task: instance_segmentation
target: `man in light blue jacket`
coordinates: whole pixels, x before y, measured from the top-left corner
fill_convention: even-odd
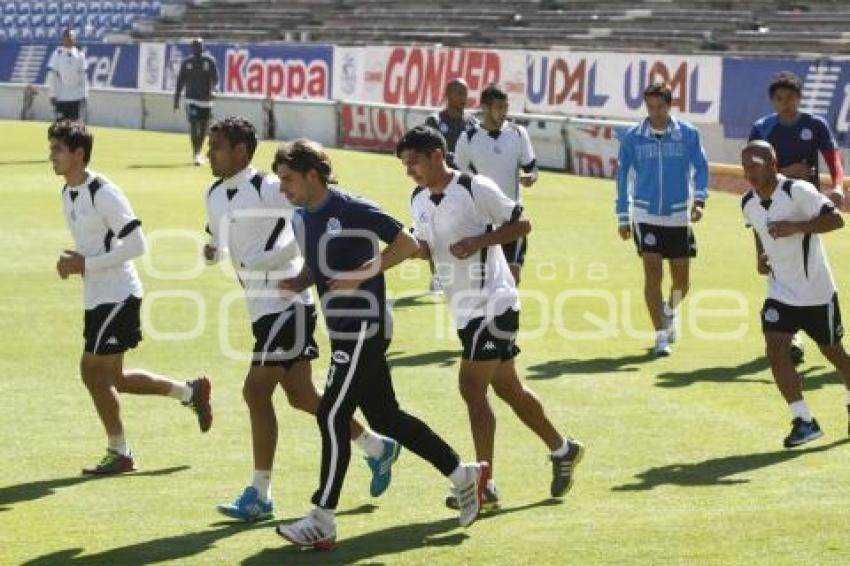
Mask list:
[[[616,211],[621,239],[625,240],[632,236],[642,259],[645,273],[644,296],[656,334],[654,353],[662,357],[670,354],[670,344],[676,340],[677,322],[676,309],[689,289],[689,262],[696,254],[696,244],[690,223],[701,220],[707,196],[708,164],[698,131],[693,125],[670,115],[672,92],[665,83],[653,83],[644,90],[644,98],[648,117],[628,130],[621,139],[617,185]],[[663,259],[669,260],[672,283],[668,300],[664,300],[662,292]]]

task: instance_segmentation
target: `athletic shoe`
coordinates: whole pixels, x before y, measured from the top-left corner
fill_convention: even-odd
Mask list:
[[[667,337],[668,343],[672,344],[676,342],[677,336],[678,315],[676,311],[672,311],[672,314],[667,315],[668,309],[665,302],[663,307],[662,316],[662,324],[663,328],[667,333]]]
[[[401,448],[400,444],[394,440],[389,438],[382,438],[383,452],[382,457],[376,458],[366,457],[365,459],[372,473],[372,478],[370,484],[370,495],[373,497],[378,497],[384,493],[388,488],[390,484],[392,475],[392,465],[398,458],[400,454]]]
[[[211,382],[205,375],[195,380],[187,383],[192,390],[192,396],[189,402],[184,404],[190,408],[196,413],[201,432],[207,432],[211,427],[213,418],[211,404]]]
[[[654,345],[653,351],[654,355],[660,357],[665,357],[671,355],[671,349],[669,343],[668,335],[666,331],[662,331],[657,333],[655,346]]]
[[[491,488],[490,484],[486,484],[482,493],[481,508],[481,512],[497,510],[500,506],[498,492],[494,484]],[[456,496],[451,492],[445,499],[445,505],[449,508],[455,510],[459,510],[459,505]]]
[[[785,448],[790,448],[801,445],[821,437],[823,433],[815,419],[809,423],[798,417],[793,419],[792,424],[792,429],[789,435],[785,438],[783,443]]]
[[[97,476],[116,475],[136,471],[134,460],[132,454],[126,456],[107,448],[107,453],[98,464],[90,468],[86,468],[82,470],[82,475]]]
[[[238,498],[231,503],[221,504],[217,506],[219,512],[228,517],[241,520],[247,522],[252,522],[269,519],[274,516],[273,501],[264,502],[259,498],[259,494],[256,488],[252,486],[248,486]]]
[[[790,348],[790,353],[792,361],[795,366],[803,363],[805,350],[804,343],[800,333],[793,334],[793,336]]]
[[[277,534],[298,547],[319,550],[332,550],[335,546],[336,531],[333,522],[329,523],[322,519],[317,509],[314,509],[305,517],[293,523],[286,525],[281,524],[276,527]]]
[[[459,521],[461,526],[466,527],[470,526],[477,518],[480,512],[484,488],[486,488],[489,466],[486,462],[481,462],[476,464],[465,465],[469,474],[469,479],[465,484],[459,487],[452,487],[451,491],[455,498],[459,504]]]
[[[569,447],[566,454],[562,456],[549,455],[552,463],[552,480],[550,490],[552,497],[560,497],[566,494],[571,488],[573,484],[575,469],[582,458],[585,450],[583,444],[571,438],[567,438],[567,442]]]

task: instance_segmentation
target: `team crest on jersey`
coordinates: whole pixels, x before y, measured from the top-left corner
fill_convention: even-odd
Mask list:
[[[800,136],[801,140],[806,141],[811,141],[813,137],[813,133],[811,129],[807,128],[803,128],[801,131]]]
[[[333,352],[332,358],[335,363],[340,364],[346,364],[350,362],[350,357],[348,353],[341,350],[337,350]]]
[[[766,309],[763,316],[765,321],[769,323],[776,323],[779,321],[780,317],[779,313],[776,308],[770,308]]]
[[[326,233],[330,235],[337,235],[341,233],[342,229],[341,222],[335,217],[331,217],[327,223],[326,229]]]
[[[644,235],[643,241],[645,245],[650,246],[655,246],[657,243],[657,239],[654,233],[648,233]]]
[[[440,131],[444,134],[447,134],[449,130],[449,128],[447,124],[445,123],[440,123],[439,127]]]

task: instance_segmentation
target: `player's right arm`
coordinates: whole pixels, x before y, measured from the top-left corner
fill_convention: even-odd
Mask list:
[[[185,84],[186,78],[186,60],[181,65],[178,75],[175,89],[173,105],[174,110],[178,110],[180,97]]]
[[[768,275],[770,272],[770,268],[767,255],[765,254],[763,245],[755,229],[753,229],[753,233],[756,251],[757,268],[757,272],[762,275]]]
[[[633,152],[627,133],[621,140],[618,157],[618,171],[616,183],[617,195],[615,204],[615,208],[618,224],[618,233],[623,240],[627,240],[631,237],[631,233],[629,207],[629,178],[630,172],[634,165]]]
[[[217,263],[225,256],[220,241],[220,227],[221,219],[220,215],[215,212],[216,207],[214,202],[215,196],[215,186],[207,193],[206,204],[207,224],[206,222],[205,231],[208,236],[208,240],[204,246],[203,251],[203,256],[207,265],[213,265]]]
[[[57,55],[57,51],[54,51],[48,63],[47,70],[46,84],[49,91],[49,99],[52,106],[56,104],[57,93],[59,86],[60,78],[56,69],[58,56]]]

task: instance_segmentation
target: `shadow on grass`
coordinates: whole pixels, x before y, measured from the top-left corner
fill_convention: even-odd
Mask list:
[[[786,462],[806,454],[822,452],[850,442],[850,439],[846,438],[824,445],[798,449],[783,450],[761,453],[736,455],[710,459],[702,462],[675,464],[653,468],[637,475],[638,483],[620,485],[612,488],[612,491],[639,491],[650,490],[663,485],[672,485],[688,487],[701,486],[734,485],[748,483],[750,479],[730,477],[747,472]]]
[[[195,167],[193,163],[189,162],[185,162],[183,163],[171,163],[149,164],[131,164],[126,167],[132,170],[157,169],[166,169],[191,168]]]
[[[253,566],[289,564],[348,564],[360,561],[371,561],[379,564],[381,556],[392,556],[394,561],[404,560],[397,555],[424,547],[455,547],[474,534],[476,527],[487,528],[480,525],[471,527],[471,535],[459,527],[456,517],[439,521],[405,524],[340,540],[336,549],[331,552],[302,551],[279,538],[280,545],[273,548],[267,548],[243,561],[244,566]],[[495,520],[500,516],[535,508],[562,504],[560,499],[546,499],[521,506],[501,509],[483,516],[479,521]]]
[[[437,295],[427,291],[417,293],[408,295],[400,296],[389,301],[393,310],[421,306],[428,306],[437,304]]]
[[[451,367],[456,365],[461,356],[461,350],[437,350],[419,354],[403,355],[403,352],[388,352],[387,359],[391,367],[415,367],[429,365],[437,365],[441,367]]]
[[[580,376],[589,374],[612,373],[631,373],[640,371],[638,365],[653,361],[655,357],[650,350],[643,354],[635,354],[618,357],[585,359],[574,359],[554,360],[534,365],[528,367],[526,375],[527,379],[551,379],[566,376]]]
[[[26,165],[46,164],[50,163],[48,159],[25,159],[23,160],[0,160],[0,166]]]
[[[55,490],[90,481],[104,481],[112,479],[128,478],[137,476],[152,477],[173,474],[188,470],[189,466],[184,465],[156,470],[143,471],[121,476],[112,476],[99,478],[81,475],[49,480],[43,480],[7,486],[0,488],[0,511],[10,510],[14,504],[39,499],[54,494]]]
[[[762,357],[734,366],[705,367],[691,371],[673,372],[667,372],[657,375],[658,380],[655,385],[662,388],[671,388],[686,387],[700,382],[729,383],[756,383],[773,384],[774,382],[769,371],[769,364],[766,358]],[[837,374],[833,372],[816,373],[826,368],[822,366],[810,366],[798,371],[803,378],[803,390],[810,390],[820,389],[826,384],[837,381]],[[749,377],[765,371],[767,371],[767,377]]]

